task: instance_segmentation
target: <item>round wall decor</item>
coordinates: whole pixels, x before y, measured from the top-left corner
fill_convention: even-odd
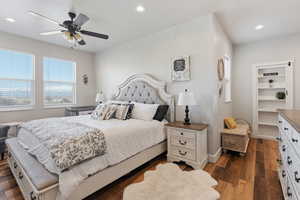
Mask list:
[[[224,63],[223,58],[222,58],[218,60],[218,64],[217,69],[218,67],[217,71],[218,69],[218,77],[219,81],[222,81],[224,78]]]

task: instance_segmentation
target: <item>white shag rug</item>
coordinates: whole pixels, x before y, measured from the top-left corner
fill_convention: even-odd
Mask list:
[[[219,193],[214,189],[212,187],[218,184],[216,180],[211,177],[208,173],[202,170],[182,171],[176,164],[170,163],[158,165],[155,171],[147,171],[144,176],[144,181],[142,182],[129,185],[124,191],[123,196],[123,200],[215,200],[220,198]]]

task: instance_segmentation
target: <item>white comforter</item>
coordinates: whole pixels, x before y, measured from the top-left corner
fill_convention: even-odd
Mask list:
[[[152,121],[146,121],[133,119],[127,120],[115,120],[117,119],[99,121],[91,119],[87,116],[80,116],[78,117],[72,117],[72,120],[102,130],[105,136],[107,147],[107,151],[105,155],[91,159],[73,167],[67,171],[60,173],[57,171],[48,151],[43,145],[39,143],[39,140],[30,133],[24,129],[19,130],[18,139],[19,143],[39,160],[50,172],[59,174],[60,199],[66,199],[70,195],[83,180],[89,176],[98,172],[109,166],[114,165],[148,148],[165,140],[166,138],[163,126],[164,122]]]

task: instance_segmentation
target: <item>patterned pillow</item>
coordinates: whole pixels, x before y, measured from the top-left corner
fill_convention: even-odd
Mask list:
[[[113,105],[117,106],[116,112],[115,113],[114,118],[121,120],[126,120],[131,118],[131,114],[133,109],[133,106],[135,105],[126,103],[122,104],[124,103],[121,104],[117,103],[113,103]]]
[[[117,109],[117,107],[116,105],[106,104],[101,104],[99,105],[98,105],[96,109],[95,109],[91,115],[91,118],[97,120],[108,120],[112,118],[112,117],[115,113]]]

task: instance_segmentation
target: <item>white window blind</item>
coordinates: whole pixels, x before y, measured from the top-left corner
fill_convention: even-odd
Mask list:
[[[58,106],[71,105],[76,103],[76,63],[69,61],[62,60],[53,58],[44,58],[43,61],[44,95],[44,106]]]
[[[0,50],[0,110],[14,108],[26,107],[30,107],[34,105],[34,56],[29,54],[17,52],[6,50]]]

